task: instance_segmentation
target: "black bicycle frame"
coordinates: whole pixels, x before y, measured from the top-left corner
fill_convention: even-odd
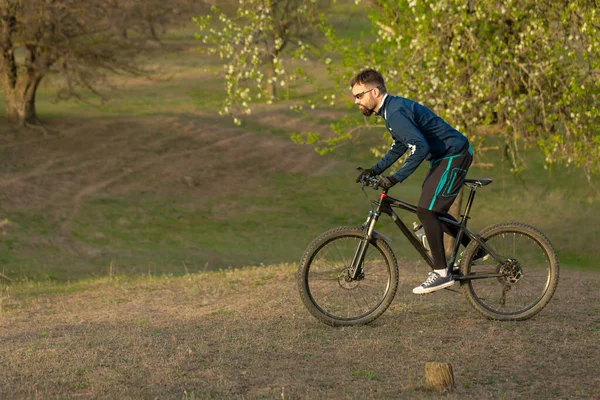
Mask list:
[[[352,261],[352,267],[351,278],[355,280],[363,268],[361,268],[369,242],[379,235],[375,230],[375,226],[379,218],[382,213],[389,215],[394,222],[431,268],[434,269],[434,264],[432,259],[423,245],[394,211],[393,208],[399,208],[416,214],[417,207],[401,200],[392,197],[387,194],[387,189],[380,193],[379,200],[374,210],[370,211],[369,217],[365,223],[366,231],[365,239],[358,246]],[[507,260],[487,245],[485,241],[478,235],[467,228],[467,223],[472,205],[474,200],[476,188],[471,187],[464,214],[458,222],[444,217],[438,217],[443,222],[458,228],[458,233],[448,265],[453,265],[456,259],[461,242],[462,235],[466,234],[471,240],[475,240],[488,254],[501,264],[505,263]],[[455,278],[459,280],[480,279],[506,276],[506,274],[472,274]]]

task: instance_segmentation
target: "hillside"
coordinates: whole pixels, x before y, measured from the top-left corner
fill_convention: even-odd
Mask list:
[[[494,183],[479,191],[469,226],[476,230],[500,221],[519,220],[536,226],[550,238],[559,256],[562,270],[557,292],[547,308],[530,320],[518,323],[489,322],[475,313],[461,295],[448,290],[421,298],[410,293],[429,270],[390,222],[382,219],[377,229],[389,237],[400,264],[400,289],[390,309],[371,326],[337,329],[320,324],[303,308],[296,289],[295,268],[302,253],[313,238],[334,226],[362,224],[376,192],[362,193],[355,183],[356,167],[374,163],[370,148],[381,143],[383,131],[375,130],[321,158],[311,147],[292,144],[290,134],[304,130],[330,133],[329,124],[357,110],[338,106],[304,115],[292,112],[288,103],[258,105],[240,127],[218,114],[224,87],[219,60],[199,54],[192,26],[169,34],[146,62],[158,72],[152,79],[115,77],[109,102],[54,102],[57,79],[43,80],[36,106],[47,131],[14,129],[5,122],[0,98],[0,399],[25,398],[190,399],[439,398],[422,390],[425,361],[451,362],[458,386],[448,399],[523,398],[594,398],[600,385],[596,362],[600,357],[600,272],[600,222],[598,185],[573,168],[546,170],[536,149],[523,150],[527,170],[514,177],[500,149],[475,156],[495,166],[491,169],[471,168],[469,177],[494,176]],[[409,179],[390,193],[411,202],[417,201],[426,168],[425,164]],[[314,87],[301,83],[291,91],[305,99],[323,96]],[[499,138],[490,135],[490,145],[501,145]],[[416,218],[402,214],[409,225]],[[346,24],[351,16],[339,15]]]
[[[362,134],[359,141],[346,144],[327,156],[318,156],[311,147],[292,144],[290,135],[304,130],[331,133],[330,124],[358,111],[339,105],[305,114],[289,110],[290,101],[271,105],[257,104],[251,116],[244,118],[241,128],[217,114],[225,90],[219,59],[199,53],[193,25],[170,31],[162,44],[142,61],[156,73],[150,78],[116,76],[112,79],[115,89],[102,89],[111,100],[102,105],[88,95],[82,96],[89,103],[74,101],[55,102],[55,90],[60,81],[56,76],[43,80],[35,104],[48,132],[15,130],[2,119],[3,105],[0,98],[0,275],[5,283],[32,280],[71,280],[106,275],[111,271],[122,274],[178,274],[223,268],[297,261],[312,239],[333,226],[361,224],[371,205],[354,181],[357,166],[369,166],[376,161],[368,149],[381,143],[383,131],[371,130]],[[501,150],[475,154],[475,162],[494,163],[493,169],[470,168],[469,177],[494,176],[495,182],[479,192],[469,226],[476,230],[497,222],[515,219],[537,226],[551,239],[564,267],[598,270],[600,218],[595,211],[600,201],[597,181],[588,182],[578,169],[563,167],[547,171],[536,149],[522,152],[527,168],[520,176],[513,176]],[[298,101],[322,97],[321,90],[335,90],[324,71],[317,90],[313,84],[299,83],[289,88],[291,97]],[[392,246],[402,259],[416,261],[419,257],[389,222],[383,220],[377,228],[393,239]],[[418,198],[426,167],[425,162],[414,176],[392,190],[391,194],[413,202]],[[357,12],[337,14],[339,25],[365,28],[365,17]],[[488,145],[501,145],[499,139],[490,135]],[[416,218],[405,214],[407,224]]]
[[[529,399],[596,398],[600,380],[595,368],[600,354],[600,307],[597,302],[600,280],[598,273],[563,271],[556,295],[546,309],[531,320],[512,324],[483,320],[460,295],[446,290],[429,296],[414,296],[409,289],[420,282],[426,265],[413,266],[401,265],[400,289],[390,309],[371,325],[355,328],[331,328],[317,321],[302,307],[294,282],[295,265],[284,265],[191,274],[180,277],[139,277],[115,276],[69,284],[24,284],[2,289],[0,300],[2,349],[0,361],[0,398],[193,398],[296,399],[303,398],[354,399],[377,398],[439,398],[422,391],[425,361],[452,362],[457,387],[449,399],[525,398]]]
[[[239,211],[232,205],[238,196],[262,191],[264,178],[276,174],[292,174],[308,170],[314,175],[331,167],[334,162],[321,158],[309,148],[300,148],[284,138],[257,135],[239,128],[229,127],[207,114],[199,112],[195,115],[71,119],[50,122],[47,126],[54,133],[46,138],[29,133],[30,138],[5,136],[0,144],[2,163],[0,174],[0,201],[3,211],[5,252],[2,273],[13,278],[51,278],[66,279],[98,273],[105,274],[110,263],[121,266],[128,264],[122,272],[147,272],[148,268],[157,273],[173,272],[174,266],[182,273],[186,262],[191,268],[220,266],[231,262],[218,253],[210,239],[231,234],[236,226],[224,227]],[[156,257],[170,265],[163,269],[157,264],[139,266]],[[152,254],[154,242],[161,248],[161,255]],[[222,232],[210,234],[211,225]],[[247,213],[258,207],[249,203]]]

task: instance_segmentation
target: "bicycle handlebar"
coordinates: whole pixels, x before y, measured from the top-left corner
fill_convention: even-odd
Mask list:
[[[379,189],[379,179],[374,176],[372,176],[366,177],[366,176],[362,178],[361,179],[359,183],[361,183],[363,188],[366,186],[373,188],[375,190]]]
[[[364,187],[367,186],[372,188],[375,190],[379,189],[379,180],[377,177],[373,176],[363,176],[358,183],[361,183],[363,192],[364,192]],[[362,172],[363,168],[361,167],[357,167],[357,170]]]

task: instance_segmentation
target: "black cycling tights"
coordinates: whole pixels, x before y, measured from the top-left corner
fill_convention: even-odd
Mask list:
[[[439,214],[433,211],[423,208],[417,207],[417,215],[423,226],[431,251],[435,269],[446,269],[446,259],[444,247],[443,236],[444,232],[454,237],[456,237],[458,233],[458,228],[438,220],[439,215],[443,216],[456,222],[456,219],[449,214]],[[468,236],[463,234],[461,240],[461,244],[466,247],[471,240]]]

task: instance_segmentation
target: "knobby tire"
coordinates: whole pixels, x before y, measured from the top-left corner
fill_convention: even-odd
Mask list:
[[[364,228],[347,226],[332,229],[322,234],[311,243],[301,258],[297,274],[297,283],[301,298],[308,311],[321,322],[331,326],[353,326],[366,324],[378,318],[390,305],[394,298],[398,285],[398,268],[396,258],[390,246],[382,239],[374,238],[370,241],[363,266],[365,276],[355,281],[346,279],[356,248],[365,237]]]
[[[524,320],[530,318],[539,312],[549,303],[558,285],[559,271],[559,261],[549,240],[536,228],[522,223],[514,222],[507,222],[490,226],[479,233],[484,241],[503,257],[517,261],[510,264],[502,264],[492,258],[480,263],[472,261],[480,246],[473,240],[465,250],[461,265],[461,271],[464,276],[472,274],[493,274],[504,273],[510,276],[461,281],[461,288],[468,301],[479,313],[490,319],[507,321],[512,320]]]

